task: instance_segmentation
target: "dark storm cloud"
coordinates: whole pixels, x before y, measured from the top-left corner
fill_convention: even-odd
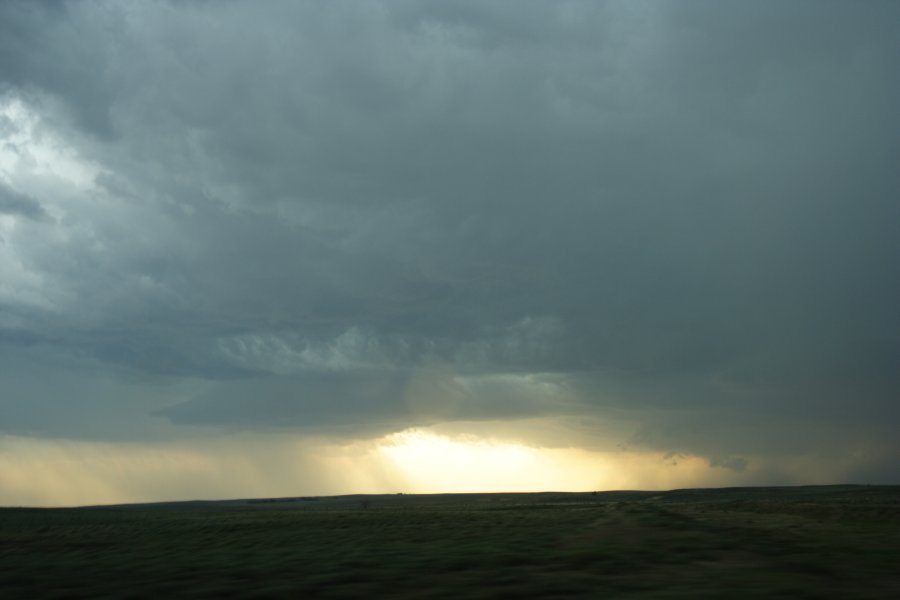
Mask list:
[[[214,389],[176,407],[162,400],[156,408],[175,421],[245,427],[339,423],[350,431],[378,420],[397,427],[428,421],[402,400],[413,374],[449,364],[441,385],[460,386],[475,377],[497,377],[490,386],[459,393],[456,418],[513,418],[579,407],[586,420],[627,408],[642,424],[621,439],[676,452],[702,451],[715,466],[739,469],[742,453],[808,450],[831,436],[836,445],[886,436],[881,424],[895,421],[900,357],[898,181],[900,81],[895,77],[900,11],[894,2],[798,2],[607,2],[175,3],[10,3],[1,8],[0,78],[4,95],[24,102],[95,170],[90,188],[76,192],[11,172],[17,202],[0,200],[0,210],[28,217],[27,206],[61,215],[57,232],[41,245],[22,233],[7,236],[7,249],[30,274],[5,303],[9,330],[54,340],[53,347],[147,376],[205,379]],[[792,425],[772,425],[770,440],[753,440],[770,419]],[[529,391],[501,376],[537,377]]]
[[[0,180],[0,213],[15,215],[19,215],[37,221],[46,219],[47,215],[40,203],[35,199],[25,194],[19,193]]]

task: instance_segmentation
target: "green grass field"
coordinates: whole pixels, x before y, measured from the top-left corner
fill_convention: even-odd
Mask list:
[[[900,598],[900,486],[828,486],[646,492],[374,496],[186,503],[69,509],[0,509],[0,598],[124,598],[219,597],[284,598]]]

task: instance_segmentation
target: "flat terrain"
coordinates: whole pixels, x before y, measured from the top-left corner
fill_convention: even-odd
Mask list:
[[[655,492],[358,496],[181,503],[69,509],[0,509],[0,598],[171,598],[175,597],[336,598],[899,598],[900,590],[900,486],[827,486],[823,487],[741,488]]]

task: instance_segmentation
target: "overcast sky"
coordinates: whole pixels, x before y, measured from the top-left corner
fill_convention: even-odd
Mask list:
[[[352,451],[411,430],[477,445],[514,443],[533,451],[570,451],[659,467],[634,485],[900,482],[900,41],[900,3],[893,1],[371,1],[339,2],[3,2],[0,6],[0,501],[49,504],[94,498],[89,491],[71,492],[81,474],[112,491],[98,499],[390,490],[322,482],[300,463],[320,459],[327,446],[361,474],[368,469]],[[256,483],[246,492],[201,484],[236,468]],[[681,460],[697,466],[691,481],[659,476]],[[43,481],[25,477],[28,470],[46,469]],[[202,459],[190,478],[178,469]]]

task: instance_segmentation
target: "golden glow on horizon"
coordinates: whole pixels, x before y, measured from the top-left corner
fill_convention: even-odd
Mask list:
[[[386,436],[379,446],[379,450],[406,481],[413,492],[473,492],[496,491],[587,490],[597,489],[601,484],[604,465],[588,452],[571,449],[539,449],[520,444],[463,436],[453,438],[421,430],[412,429]]]
[[[233,434],[178,441],[137,443],[60,440],[0,435],[0,506],[62,506],[181,500],[352,494],[535,491],[576,491],[626,489],[663,489],[739,485],[835,483],[844,479],[844,472],[865,462],[865,457],[849,458],[843,465],[819,456],[764,458],[751,456],[745,473],[710,466],[708,459],[689,455],[669,456],[653,451],[604,452],[575,448],[551,448],[469,434],[443,435],[427,429],[409,429],[372,440],[326,440],[283,435]]]

